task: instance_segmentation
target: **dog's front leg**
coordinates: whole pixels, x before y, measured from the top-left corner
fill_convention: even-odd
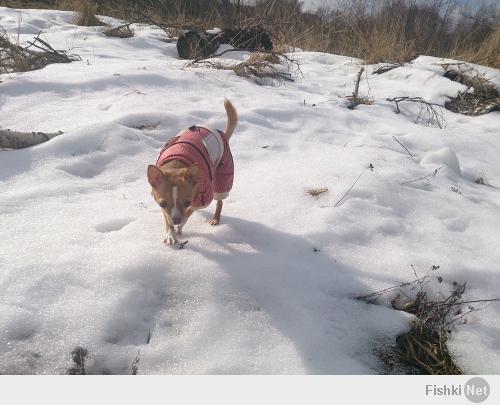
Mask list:
[[[221,200],[217,200],[216,209],[213,217],[209,222],[210,225],[217,225],[220,223],[222,207],[223,205],[223,201]]]
[[[174,231],[173,227],[169,226],[168,228],[167,226],[167,234],[165,239],[164,242],[165,243],[170,246],[178,244],[178,241],[174,233]]]
[[[164,241],[167,245],[172,246],[178,244],[178,241],[175,235],[174,228],[173,226],[169,224],[166,218],[165,217],[166,229],[166,237]]]

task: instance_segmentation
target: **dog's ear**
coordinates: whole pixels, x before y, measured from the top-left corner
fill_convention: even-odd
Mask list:
[[[149,165],[148,167],[147,174],[148,180],[149,182],[153,188],[157,188],[161,182],[164,177],[163,173],[161,171],[158,167],[153,165]]]
[[[198,164],[193,164],[187,169],[186,173],[185,178],[189,181],[194,185],[198,183],[201,177],[201,172],[200,168]]]

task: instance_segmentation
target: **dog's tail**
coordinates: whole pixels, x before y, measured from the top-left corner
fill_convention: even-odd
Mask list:
[[[230,138],[234,131],[238,122],[238,116],[236,110],[231,102],[227,99],[224,100],[224,105],[227,115],[227,122],[226,127],[224,131],[224,134],[227,141],[229,141]]]

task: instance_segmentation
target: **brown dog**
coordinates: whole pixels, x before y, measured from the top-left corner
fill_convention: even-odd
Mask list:
[[[196,210],[208,206],[214,198],[217,202],[214,215],[209,224],[214,225],[219,224],[223,202],[232,187],[234,171],[234,166],[229,144],[229,140],[237,124],[238,118],[237,113],[233,105],[226,98],[224,105],[227,115],[227,123],[224,132],[218,131],[202,126],[193,126],[180,132],[176,136],[169,140],[162,150],[156,164],[148,166],[147,174],[148,180],[152,187],[152,195],[161,208],[165,219],[167,236],[164,242],[169,245],[180,247],[177,237],[182,235],[182,228],[191,214]]]

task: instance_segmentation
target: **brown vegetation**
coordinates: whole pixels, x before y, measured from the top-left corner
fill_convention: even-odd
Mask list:
[[[468,300],[463,299],[466,287],[466,283],[461,284],[454,281],[446,280],[435,274],[441,267],[433,265],[425,275],[420,277],[413,266],[412,267],[415,276],[414,280],[389,287],[373,293],[355,298],[370,304],[381,304],[390,305],[393,309],[409,313],[414,316],[410,324],[410,330],[397,336],[395,345],[385,348],[379,353],[388,373],[447,375],[463,374],[463,372],[455,360],[447,345],[449,338],[458,325],[467,323],[467,316],[473,312],[479,311],[487,307],[490,303],[499,302],[500,298]],[[446,284],[447,295],[432,293],[431,285]]]
[[[300,0],[257,0],[253,2],[242,0],[237,1],[221,0],[100,0],[96,9],[92,1],[63,0],[27,1],[3,0],[0,4],[16,5],[30,3],[43,4],[47,6],[74,10],[76,5],[85,9],[80,11],[91,20],[95,13],[113,16],[124,19],[136,18],[140,12],[146,12],[158,20],[177,27],[204,29],[216,26],[223,28],[235,26],[261,26],[272,32],[275,45],[288,45],[304,49],[358,57],[370,63],[383,62],[403,63],[420,54],[454,58],[500,68],[500,15],[498,7],[492,4],[469,10],[456,0],[431,0],[424,2],[413,0],[337,0],[335,9],[321,8],[314,12],[305,11]]]

